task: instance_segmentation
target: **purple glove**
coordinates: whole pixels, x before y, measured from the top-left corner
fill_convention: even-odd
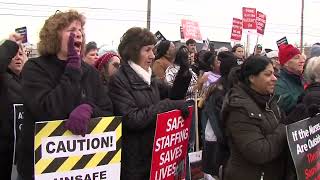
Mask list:
[[[74,33],[70,33],[69,37],[68,46],[67,62],[67,66],[72,67],[75,69],[79,69],[80,71],[81,65],[81,61],[80,57],[75,49],[75,42],[74,37],[75,39],[75,35]]]
[[[84,137],[87,131],[88,124],[92,114],[92,107],[88,104],[82,104],[77,107],[70,113],[69,118],[66,122],[65,124],[65,128],[69,130],[74,134],[78,135],[82,135]]]

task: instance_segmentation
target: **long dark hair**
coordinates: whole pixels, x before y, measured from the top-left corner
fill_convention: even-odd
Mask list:
[[[170,44],[171,42],[167,40],[164,40],[162,41],[158,44],[156,53],[155,60],[159,59],[165,55],[166,55],[167,52],[170,47]]]
[[[264,56],[252,56],[248,58],[247,58],[243,64],[242,64],[240,72],[240,78],[239,80],[243,83],[248,86],[250,85],[249,77],[252,75],[256,76],[257,75],[261,72],[264,71],[266,67],[270,64],[272,64],[272,61],[266,57]]]
[[[188,65],[188,51],[187,47],[183,45],[183,46],[180,47],[177,51],[175,59],[174,64],[181,66],[181,65],[183,66],[184,65]]]
[[[213,65],[216,60],[217,62],[216,55],[214,52],[208,51],[203,54],[203,55],[200,59],[199,63],[199,67],[202,71],[206,72],[208,71],[212,71],[212,65]]]
[[[227,51],[225,52],[220,52],[218,56],[218,58],[221,62],[220,67],[220,72],[221,76],[214,84],[210,86],[206,97],[208,97],[212,95],[217,87],[220,87],[220,91],[221,89],[223,91],[223,95],[230,89],[232,88],[234,84],[235,84],[239,81],[240,71],[240,67],[238,66],[236,57],[233,54],[233,53]]]

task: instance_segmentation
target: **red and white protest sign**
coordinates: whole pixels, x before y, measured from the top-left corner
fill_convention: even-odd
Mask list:
[[[263,35],[264,35],[264,33],[266,22],[266,15],[261,12],[257,11],[256,23],[257,29],[257,33]]]
[[[184,39],[192,39],[200,41],[202,41],[202,37],[200,32],[200,28],[198,22],[189,20],[182,19],[182,31]]]
[[[233,18],[232,28],[231,35],[231,40],[237,41],[241,41],[242,35],[242,20],[237,18]]]
[[[177,110],[172,111],[164,113],[158,115],[153,147],[150,180],[181,180],[185,179],[186,175],[186,161],[190,129],[192,114],[192,107],[189,107],[190,116],[184,120],[181,116],[181,111]]]
[[[243,12],[243,29],[256,29],[256,9],[254,8],[250,8],[244,7],[242,8]]]

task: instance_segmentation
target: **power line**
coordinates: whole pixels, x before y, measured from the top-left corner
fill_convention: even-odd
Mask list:
[[[145,20],[133,19],[123,19],[105,18],[97,18],[87,17],[87,19],[102,21],[106,21],[131,22],[141,22],[145,23],[146,22]],[[0,15],[7,16],[27,17],[43,18],[47,18],[49,16],[41,15],[22,14],[4,13],[0,13]],[[221,29],[230,30],[230,28],[224,26],[210,25],[202,25],[200,26],[206,28],[210,28]],[[268,30],[268,32],[276,33],[289,34],[294,34],[296,35],[300,33],[298,32],[294,32],[286,31],[285,29],[281,29],[285,31],[278,31],[278,28],[277,31]],[[175,22],[163,21],[159,21],[155,20],[154,22],[156,23],[163,24],[180,25],[180,23]],[[320,37],[320,35],[313,34],[309,33],[303,33],[306,35],[313,37]],[[5,8],[0,8],[0,9],[4,9]]]
[[[145,22],[145,20],[131,19],[123,19],[105,18],[92,18],[88,17],[88,19],[103,21],[111,21],[128,22]],[[19,14],[1,13],[0,14],[0,15],[11,16],[17,16],[21,17],[25,16],[34,17],[39,17],[43,18],[48,16],[41,15],[37,15]],[[200,27],[214,28],[219,29],[232,30],[229,28],[220,26],[204,25]],[[297,32],[279,31],[271,31],[269,30],[268,32],[278,33],[289,34],[300,34]],[[153,22],[157,23],[164,24],[181,25],[179,23],[173,22],[155,21]]]
[[[128,11],[139,12],[143,12],[147,13],[146,12],[145,10],[140,10],[124,9],[116,9],[106,8],[98,7],[94,7],[86,6],[88,7],[80,6],[70,6],[54,5],[37,4],[27,3],[18,3],[4,2],[0,2],[0,4],[14,5],[27,6],[32,6],[47,7],[51,7],[64,8],[68,7],[68,8],[85,9],[97,10],[101,10],[118,11]]]
[[[140,20],[128,19],[120,19],[104,18],[88,18],[86,19],[99,20],[114,21],[125,21],[140,22],[145,22],[144,20]],[[1,15],[6,16],[11,16],[26,17],[39,17],[44,18],[42,17],[47,17],[49,16],[40,15],[36,15],[22,14],[18,14],[4,13],[0,13],[0,17]]]
[[[71,6],[53,5],[38,4],[26,3],[20,3],[4,2],[0,2],[0,4],[12,5],[25,6],[31,6],[46,7],[50,9],[57,8],[70,8],[96,10],[115,11],[125,11],[143,13],[147,13],[147,11],[145,10],[140,10],[124,9],[114,8],[116,9],[110,8],[98,7],[94,7],[86,6],[88,7],[80,6]],[[300,25],[286,24],[280,24],[266,23],[269,25],[273,26],[277,26],[277,28],[279,28],[278,26],[283,26],[294,27],[298,28],[299,26]],[[177,13],[169,12],[165,12],[163,13],[169,14],[183,16],[200,17],[204,17],[202,16],[196,16],[191,14]],[[17,10],[22,10],[24,9],[10,8],[0,8],[0,9]],[[308,27],[309,28],[316,29],[320,29],[320,28]],[[228,26],[231,24],[224,24],[222,25]],[[165,21],[168,19],[161,19]],[[156,12],[161,12],[159,11],[153,11]],[[122,15],[126,14],[127,13],[123,13]],[[33,11],[35,10],[30,10]]]
[[[38,10],[33,9],[19,8],[4,7],[0,7],[0,9],[11,11],[15,11],[16,14],[16,11],[23,11],[35,13],[40,12],[46,12],[44,13],[48,14],[48,10],[42,9],[36,9]],[[117,13],[117,15],[130,15],[131,18],[133,14],[122,12],[124,13],[114,12],[109,12],[112,13]],[[141,17],[143,16],[139,16],[138,13],[136,17]],[[87,13],[91,13],[91,12],[90,10],[89,12],[85,12]],[[98,11],[92,11],[92,12],[96,12],[95,13]],[[56,10],[52,11],[52,12],[56,12],[54,11]],[[10,12],[9,14],[11,14]],[[50,16],[49,14],[48,16]]]

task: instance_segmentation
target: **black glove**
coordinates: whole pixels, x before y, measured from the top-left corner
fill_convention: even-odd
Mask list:
[[[297,102],[297,104],[303,103],[304,98],[305,96],[305,92],[304,92],[298,97]]]
[[[308,114],[310,117],[314,117],[316,114],[320,112],[320,106],[316,104],[312,104],[308,106],[307,109]]]
[[[169,93],[169,98],[173,100],[181,100],[185,98],[187,92],[192,76],[191,71],[190,73],[189,69],[186,71],[180,69],[177,74],[173,83],[173,85],[170,90]]]
[[[286,125],[288,125],[301,120],[306,118],[310,115],[308,115],[306,106],[303,104],[299,104],[284,118],[282,123]]]
[[[180,107],[176,108],[179,109],[181,111],[181,115],[184,119],[188,118],[190,113],[188,107],[188,103],[184,102],[182,102],[181,104],[180,102]]]
[[[184,59],[181,63],[180,66],[180,70],[184,72],[189,71],[190,67],[190,65],[188,61],[188,59]]]

